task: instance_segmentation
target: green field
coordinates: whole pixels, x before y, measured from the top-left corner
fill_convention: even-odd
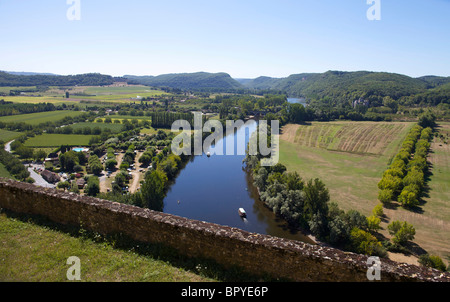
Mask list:
[[[4,99],[5,101],[17,103],[51,103],[56,105],[67,104],[83,105],[80,101],[86,101],[117,103],[136,101],[136,102],[140,100],[133,100],[133,98],[142,97],[159,97],[169,95],[169,94],[160,90],[154,90],[149,87],[140,85],[134,85],[132,86],[105,86],[101,87],[93,86],[84,86],[70,87],[68,90],[70,96],[69,100],[65,98],[66,89],[61,89],[57,87],[52,87],[45,92],[30,93],[29,95],[9,96],[2,96],[0,99]],[[8,94],[11,89],[15,90],[26,89],[30,87],[2,87],[0,91]]]
[[[331,201],[337,202],[343,210],[355,209],[367,216],[371,215],[372,208],[378,204],[378,183],[393,157],[397,153],[404,138],[414,123],[335,122],[325,123],[316,122],[309,125],[288,125],[283,128],[280,143],[280,161],[291,171],[297,171],[303,179],[318,178],[323,180],[330,192]],[[426,251],[440,256],[448,263],[450,255],[450,192],[449,188],[450,178],[450,145],[434,140],[429,161],[433,164],[429,195],[425,199],[425,203],[421,206],[422,212],[413,212],[400,207],[384,208],[386,218],[381,225],[384,229],[379,232],[389,238],[386,228],[387,224],[394,220],[408,221],[416,228],[416,235],[413,242]],[[445,124],[441,129],[450,133],[450,124]],[[412,263],[416,263],[417,259],[407,259]]]
[[[8,178],[12,178],[12,177],[9,172],[1,162],[0,165],[0,177]]]
[[[26,114],[7,116],[0,117],[0,121],[7,123],[18,122],[23,122],[32,125],[37,125],[41,123],[48,122],[58,121],[62,119],[67,116],[74,117],[81,115],[84,112],[78,111],[63,110],[61,111],[54,111],[42,112]]]
[[[300,175],[307,179],[317,177],[323,180],[331,192],[331,200],[339,203],[343,209],[356,209],[365,214],[370,214],[371,210],[377,203],[378,190],[377,185],[390,160],[397,152],[403,139],[414,123],[386,123],[364,122],[315,122],[310,125],[288,125],[283,128],[280,143],[280,162],[286,165],[288,169],[298,171]]]
[[[5,143],[15,139],[21,136],[24,133],[19,132],[4,130],[5,129],[0,129],[0,141],[1,141]]]
[[[205,276],[201,270],[196,270],[195,264],[184,262],[178,266],[170,263],[167,258],[163,258],[158,254],[150,251],[138,253],[135,247],[131,246],[127,249],[115,248],[114,243],[89,237],[80,232],[76,233],[58,229],[52,225],[40,224],[36,223],[31,219],[22,220],[0,213],[0,280],[12,282],[67,282],[66,273],[70,267],[67,263],[67,259],[72,256],[80,258],[81,276],[81,282],[199,282],[214,281],[216,280]]]
[[[74,130],[79,129],[83,129],[87,127],[91,129],[92,130],[97,127],[101,129],[103,132],[106,128],[107,129],[111,130],[112,133],[117,133],[121,132],[123,128],[123,124],[111,123],[84,122],[70,125],[70,127]]]
[[[76,135],[70,134],[72,135],[58,134],[43,134],[31,138],[25,141],[25,146],[37,148],[42,147],[57,147],[62,145],[77,146],[89,146],[89,142],[93,135]]]
[[[91,87],[77,88],[78,91],[87,95],[81,95],[71,94],[70,99],[79,100],[90,100],[110,102],[128,102],[133,101],[138,102],[140,101],[134,98],[141,97],[158,97],[167,95],[169,94],[159,90],[153,90],[149,87],[139,85],[135,86],[103,87]]]

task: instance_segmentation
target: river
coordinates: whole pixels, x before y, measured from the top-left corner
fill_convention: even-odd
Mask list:
[[[256,188],[252,184],[251,175],[243,169],[243,160],[246,155],[213,155],[209,158],[204,152],[203,155],[193,157],[180,172],[176,179],[169,189],[165,199],[163,212],[197,220],[220,224],[245,230],[251,232],[312,243],[310,239],[298,231],[289,229],[284,220],[280,219],[260,201]],[[235,139],[235,149],[239,138],[245,135],[246,142],[255,130],[257,125],[256,121],[251,121],[249,127],[241,127],[233,134],[224,137],[222,141],[225,149],[227,144],[231,139]],[[248,217],[244,219],[238,215],[238,208],[244,208]]]
[[[287,98],[287,101],[290,103],[299,103],[306,107],[307,106],[306,99],[304,98]]]

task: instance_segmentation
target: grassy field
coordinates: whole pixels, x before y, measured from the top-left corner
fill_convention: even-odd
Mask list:
[[[83,129],[87,127],[91,129],[92,130],[97,127],[101,129],[102,131],[106,129],[110,129],[112,133],[117,133],[121,132],[123,128],[123,124],[111,123],[103,123],[91,122],[93,123],[87,122],[81,122],[83,123],[79,123],[70,125],[71,128],[75,130],[78,129]]]
[[[6,142],[5,143],[15,139],[22,135],[22,133],[20,132],[10,131],[2,129],[0,129],[0,141]]]
[[[19,103],[29,103],[33,104],[44,103],[51,103],[55,105],[55,106],[65,104],[79,104],[79,102],[75,100],[73,100],[67,99],[62,96],[9,96],[2,96],[0,99],[3,99],[8,102]]]
[[[8,96],[0,97],[6,101],[17,103],[44,103],[48,102],[56,105],[67,104],[74,104],[78,105],[83,100],[89,101],[117,103],[134,101],[131,98],[142,97],[157,97],[170,95],[160,90],[153,90],[149,87],[138,85],[133,85],[131,86],[86,86],[72,87],[68,90],[70,95],[69,99],[65,98],[66,89],[61,89],[57,87],[53,87],[45,92],[29,93],[33,95]],[[22,87],[5,87],[0,90],[0,92],[8,93],[11,89],[16,90]]]
[[[331,200],[339,203],[343,209],[355,209],[369,215],[372,209],[377,203],[378,190],[377,185],[390,160],[396,153],[408,130],[412,127],[413,123],[385,123],[363,122],[333,122],[325,123],[315,122],[310,125],[288,125],[283,128],[280,143],[280,160],[290,170],[298,171],[303,178],[308,179],[317,177],[323,180],[331,192]]]
[[[95,237],[84,236],[82,231],[75,233],[66,232],[52,226],[38,224],[28,217],[26,221],[0,213],[0,265],[0,281],[62,282],[67,281],[66,273],[70,266],[66,264],[67,259],[72,256],[79,257],[81,264],[81,282],[197,282],[216,281],[209,277],[205,277],[199,265],[197,271],[194,263],[188,269],[182,266],[172,264],[158,255],[153,255],[149,253],[139,253],[132,247],[125,249],[115,248],[114,243],[103,240],[95,240]]]
[[[131,120],[145,121],[146,120],[151,121],[151,117],[147,116],[140,116],[122,115],[112,115],[108,116],[104,116],[100,118],[104,120],[106,117],[110,117],[113,123],[115,120],[119,120],[122,124],[123,120],[129,120],[131,123]]]
[[[367,216],[371,215],[372,208],[379,203],[377,199],[378,191],[377,185],[383,173],[398,150],[403,140],[413,123],[332,122],[328,123],[317,123],[310,125],[287,125],[282,131],[280,142],[280,162],[286,165],[289,170],[296,170],[304,179],[317,178],[322,179],[330,191],[331,201],[337,202],[344,210],[355,209]],[[385,208],[386,219],[380,225],[384,228],[379,232],[386,237],[390,238],[386,229],[387,224],[394,220],[408,221],[417,229],[414,243],[418,245],[417,250],[423,249],[430,253],[439,255],[448,263],[450,252],[450,213],[449,208],[450,196],[449,145],[435,140],[430,157],[430,161],[433,165],[433,174],[429,183],[430,188],[429,196],[425,198],[425,203],[421,206],[422,212],[413,212],[399,207]],[[440,128],[444,131],[450,131],[450,124],[446,124]],[[409,259],[412,263],[416,263],[416,259]]]
[[[89,142],[93,135],[76,135],[54,134],[41,134],[43,135],[36,136],[29,139],[24,143],[25,146],[37,148],[48,147],[57,147],[62,145],[77,146],[89,146]]]
[[[24,122],[31,125],[37,125],[49,121],[57,121],[62,119],[67,116],[74,117],[81,115],[83,112],[80,111],[62,110],[60,111],[56,111],[42,112],[26,114],[8,116],[4,116],[0,117],[0,121],[7,123],[16,122]]]
[[[8,171],[2,163],[0,163],[0,177],[8,178],[12,178],[12,177]]]

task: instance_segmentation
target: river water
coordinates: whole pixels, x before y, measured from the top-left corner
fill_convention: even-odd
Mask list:
[[[243,161],[245,155],[222,155],[213,155],[209,158],[205,153],[209,150],[204,150],[203,155],[193,157],[180,172],[169,189],[165,199],[163,212],[192,219],[209,222],[241,229],[251,232],[270,235],[278,237],[297,240],[312,243],[310,239],[298,231],[289,229],[284,220],[277,218],[260,200],[256,188],[252,185],[251,175],[245,171]],[[224,137],[222,141],[225,149],[230,140],[234,140],[235,152],[240,138],[244,137],[247,143],[250,136],[256,129],[257,123],[251,120],[248,127],[242,127],[236,130],[234,134]],[[247,218],[241,218],[238,213],[238,208],[244,208],[247,214]]]

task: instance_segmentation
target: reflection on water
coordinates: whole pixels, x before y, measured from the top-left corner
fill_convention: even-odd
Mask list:
[[[259,199],[257,190],[252,183],[251,175],[243,169],[243,160],[245,155],[213,155],[209,158],[206,154],[207,149],[203,155],[193,157],[180,172],[175,181],[170,187],[164,202],[164,212],[192,219],[210,222],[237,228],[252,232],[308,242],[313,242],[299,232],[290,230],[282,219],[277,218]],[[249,127],[242,127],[229,136],[224,136],[223,142],[224,154],[227,143],[234,139],[235,151],[240,138],[245,137],[246,144],[250,136],[256,129],[257,124],[254,120],[248,123]],[[244,208],[248,216],[244,219],[238,215],[238,208]]]

